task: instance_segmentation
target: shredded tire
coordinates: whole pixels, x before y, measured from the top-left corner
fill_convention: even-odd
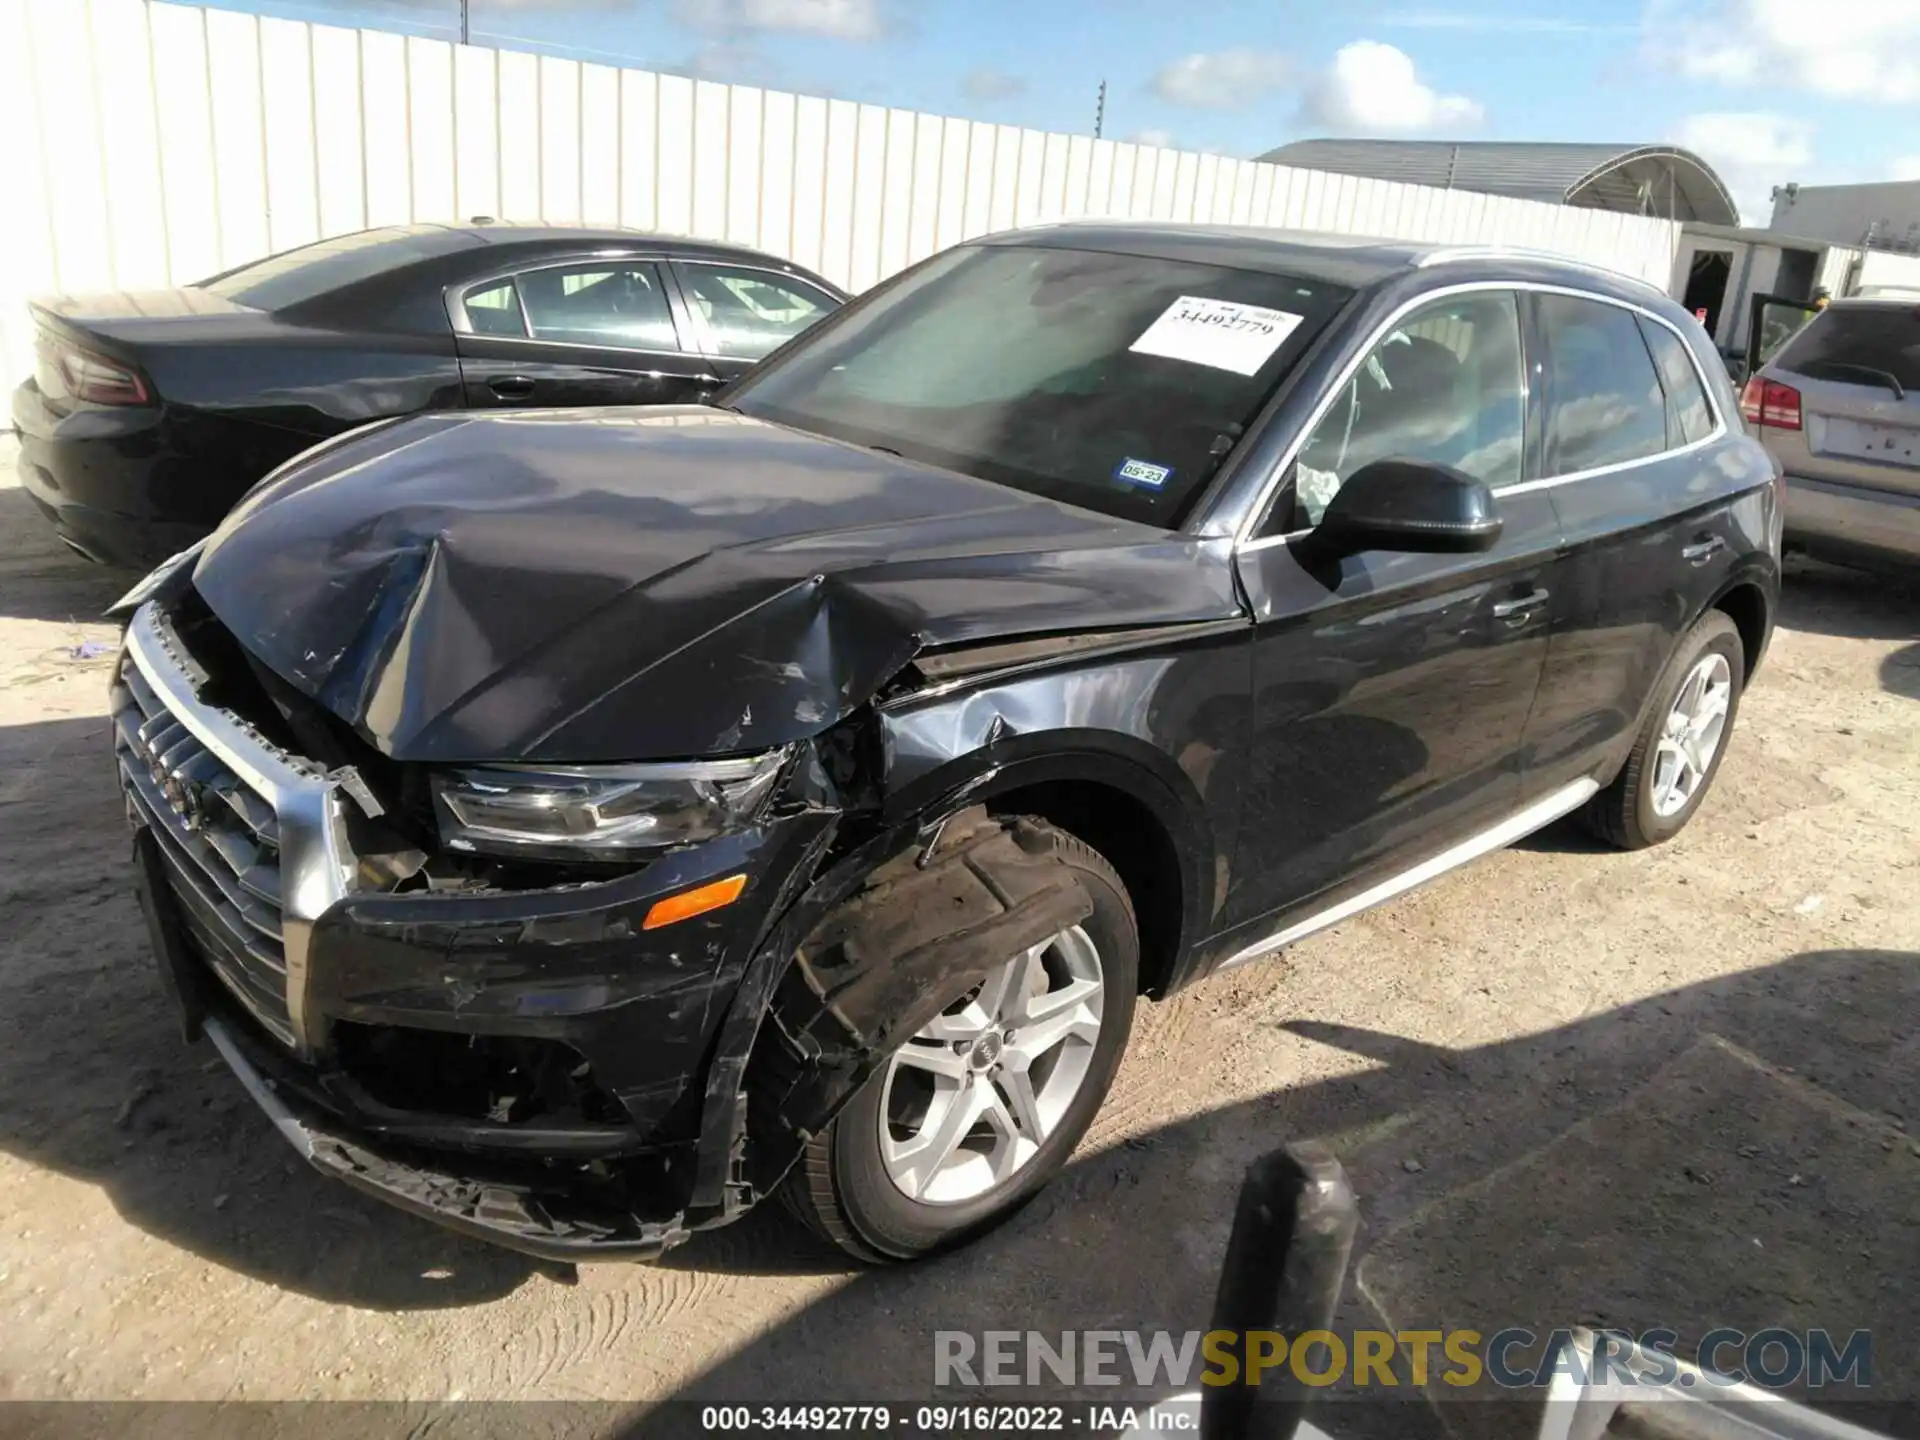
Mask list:
[[[895,1263],[914,1257],[882,1251],[866,1241],[858,1230],[835,1176],[834,1147],[839,1120],[833,1121],[809,1141],[779,1187],[781,1203],[810,1230],[852,1258],[868,1265]],[[1049,835],[1056,852],[1073,868],[1089,873],[1111,887],[1136,940],[1138,931],[1130,897],[1120,877],[1099,853],[1076,837],[1033,817],[1021,817],[1018,822]],[[972,1226],[951,1241],[958,1244],[985,1226]],[[1138,975],[1129,975],[1129,1000]],[[1121,1021],[1130,1020],[1130,1008]]]

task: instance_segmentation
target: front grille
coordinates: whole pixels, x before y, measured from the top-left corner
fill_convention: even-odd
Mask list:
[[[283,938],[278,820],[269,801],[251,789],[168,709],[138,669],[127,665],[113,695],[116,748],[123,786],[142,820],[160,841],[180,916],[204,962],[257,1019],[286,1044],[292,1045]]]
[[[307,1050],[302,1020],[306,945],[312,920],[344,890],[346,866],[335,822],[332,785],[323,770],[280,750],[237,716],[197,699],[196,668],[150,603],[135,616],[112,697],[115,751],[133,822],[148,826],[158,842],[185,936],[206,966],[268,1033],[292,1049]]]

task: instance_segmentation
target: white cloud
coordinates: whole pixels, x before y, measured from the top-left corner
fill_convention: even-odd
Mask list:
[[[970,99],[987,102],[1016,98],[1027,93],[1028,81],[1023,77],[982,66],[970,71],[962,81],[962,92]]]
[[[1443,95],[1419,80],[1413,60],[1398,48],[1379,42],[1362,40],[1338,50],[1331,67],[1312,85],[1303,112],[1309,122],[1335,130],[1358,134],[1415,134],[1454,131],[1475,126],[1484,119],[1484,108],[1466,95]]]
[[[1887,179],[1895,181],[1913,181],[1920,180],[1920,155],[1898,157],[1889,163]]]
[[[1730,190],[1747,224],[1768,225],[1773,211],[1771,189],[1792,181],[1814,161],[1813,130],[1806,122],[1769,112],[1698,113],[1683,120],[1671,136],[1676,143],[1701,155],[1711,164]]]
[[[1238,109],[1289,83],[1293,67],[1284,55],[1244,48],[1216,52],[1190,54],[1160,69],[1153,82],[1154,93],[1171,104],[1194,108],[1217,109]]]
[[[750,31],[759,30],[804,32],[851,40],[877,39],[885,29],[882,0],[681,0],[677,11],[683,23],[702,29],[718,31]]]
[[[1140,130],[1126,137],[1128,143],[1157,148],[1175,148],[1175,139],[1171,132],[1164,129],[1149,128]]]
[[[1649,56],[1689,77],[1730,84],[1792,88],[1836,98],[1891,103],[1920,101],[1920,5],[1913,0],[1826,0],[1814,7],[1805,0],[1649,0],[1644,25]]]
[[[1414,10],[1389,13],[1376,22],[1385,27],[1466,32],[1493,32],[1505,34],[1581,35],[1635,33],[1639,27],[1628,23],[1596,22],[1549,16],[1521,16],[1493,13],[1428,10]]]

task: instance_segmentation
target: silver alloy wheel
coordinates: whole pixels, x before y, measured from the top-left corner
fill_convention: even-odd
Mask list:
[[[1085,930],[1076,926],[1029,950],[998,969],[909,1040],[889,1062],[884,1083],[880,1142],[885,1173],[910,1200],[936,1205],[968,1202],[1010,1179],[1028,1163],[1059,1124],[1086,1079],[1099,1037],[1104,995],[1100,954]]]
[[[1712,652],[1696,663],[1679,689],[1657,743],[1651,785],[1651,799],[1656,816],[1667,819],[1683,810],[1700,790],[1724,735],[1732,694],[1732,672],[1726,657]]]

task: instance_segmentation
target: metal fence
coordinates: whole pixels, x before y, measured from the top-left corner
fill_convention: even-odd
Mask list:
[[[1450,242],[1499,242],[1560,252],[1667,284],[1679,228],[1662,221],[1357,178],[725,84],[487,47],[141,0],[0,0],[0,132],[7,148],[6,223],[0,226],[0,359],[8,385],[32,364],[24,300],[36,292],[155,288],[188,282],[271,252],[367,226],[485,216],[612,224],[740,241],[790,257],[857,291],[969,235],[1051,219],[1098,215],[1259,225]]]

